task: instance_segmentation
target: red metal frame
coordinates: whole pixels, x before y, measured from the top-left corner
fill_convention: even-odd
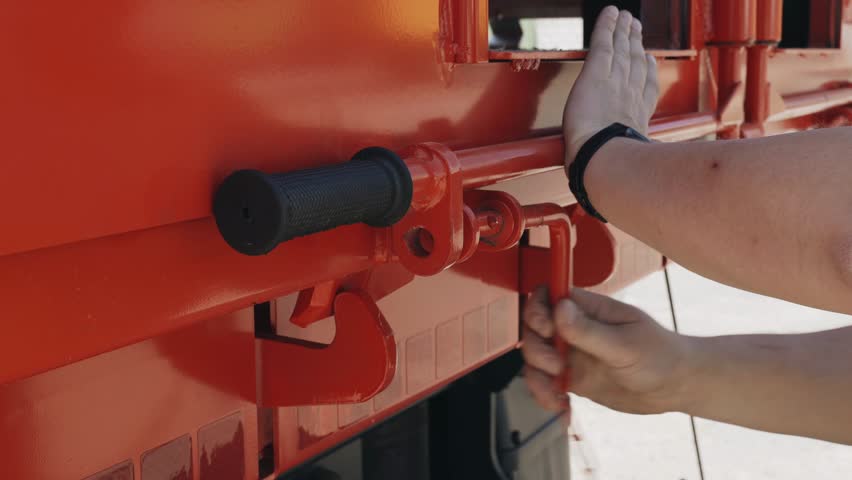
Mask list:
[[[4,333],[0,338],[0,432],[4,441],[0,477],[80,479],[111,469],[145,480],[154,466],[195,478],[256,478],[258,452],[272,441],[278,473],[323,452],[517,345],[519,295],[562,274],[547,232],[530,229],[530,246],[511,246],[529,219],[517,212],[520,205],[573,203],[562,173],[563,145],[558,133],[564,100],[580,68],[580,62],[545,61],[581,53],[529,54],[517,65],[493,61],[487,47],[487,5],[481,0],[368,0],[353,8],[352,2],[217,2],[201,4],[123,0],[82,5],[58,1],[13,3],[0,18],[7,72],[0,81],[6,172],[0,179],[5,235],[0,236],[0,295]],[[840,49],[779,49],[779,1],[692,0],[688,50],[664,52],[660,59],[661,98],[650,134],[663,141],[754,136],[851,123],[852,4],[828,13],[827,25],[841,25]],[[211,192],[223,177],[239,167],[278,172],[343,161],[370,144],[385,146],[403,154],[416,183],[411,215],[391,230],[354,225],[290,241],[263,258],[239,256],[222,243],[209,216]],[[661,256],[624,234],[572,213],[576,242],[572,269],[575,284],[610,293],[660,267]],[[373,327],[373,347],[354,352],[347,322],[329,346],[290,344],[282,350],[279,336],[292,336],[285,318],[311,329],[336,328],[331,314]],[[269,302],[272,332],[256,337],[254,304]],[[290,394],[300,368],[312,381]],[[359,377],[353,355],[376,367]],[[487,245],[503,228],[507,250]],[[429,255],[407,255],[412,237]]]

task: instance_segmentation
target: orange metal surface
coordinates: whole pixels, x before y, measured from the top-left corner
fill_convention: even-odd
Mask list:
[[[51,0],[9,3],[0,18],[4,72],[0,84],[5,174],[0,177],[0,204],[5,205],[0,246],[0,425],[2,478],[101,479],[129,474],[144,480],[166,471],[175,479],[257,478],[260,448],[273,441],[277,473],[298,465],[517,345],[518,297],[541,272],[519,273],[522,257],[546,262],[552,253],[540,250],[485,252],[470,248],[476,215],[460,193],[483,187],[508,192],[521,203],[573,203],[561,168],[563,148],[558,132],[564,101],[582,63],[531,57],[528,70],[517,72],[509,62],[492,62],[487,46],[487,8],[482,1],[421,0],[197,2],[117,0],[81,4]],[[692,1],[688,50],[660,52],[661,99],[650,134],[661,141],[689,140],[719,134],[730,137],[763,135],[848,122],[852,60],[852,4],[824,15],[844,18],[841,49],[777,49],[778,17],[779,2]],[[356,224],[290,241],[265,257],[246,257],[229,250],[209,217],[212,191],[229,172],[245,167],[276,173],[344,161],[357,150],[376,144],[404,153],[415,180],[415,214],[398,228],[441,223],[452,236],[446,255],[415,278],[392,255],[389,232]],[[276,370],[298,375],[304,356],[284,359],[269,354],[256,334],[252,304],[270,301],[279,335],[296,336],[286,323],[299,292],[316,287],[315,296],[307,293],[294,319],[312,329],[328,328],[328,301],[338,285],[349,293],[359,285],[370,294],[393,334],[397,365],[380,378],[377,396],[361,403],[274,407],[270,422],[257,411],[264,392],[286,395],[288,379],[277,385]],[[574,260],[576,276],[604,282],[592,288],[609,293],[660,267],[661,256],[613,228],[617,253],[584,243],[581,225]],[[320,370],[344,381],[358,365],[321,365]],[[531,231],[531,248],[548,245],[547,232]],[[449,182],[455,182],[459,194],[440,204]],[[311,402],[305,387],[298,402]]]

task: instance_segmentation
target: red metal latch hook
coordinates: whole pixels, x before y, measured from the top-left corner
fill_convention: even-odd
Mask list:
[[[478,233],[475,237],[481,250],[501,250],[515,246],[526,228],[542,226],[548,227],[550,238],[550,258],[540,259],[550,264],[549,283],[550,304],[554,305],[561,300],[569,297],[572,280],[572,254],[575,236],[570,215],[566,209],[556,204],[538,204],[521,207],[515,199],[506,193],[489,191],[474,191],[466,193],[465,198],[467,205],[475,205],[471,208],[475,213]],[[570,375],[567,371],[557,379],[555,387],[567,393],[570,381]],[[561,356],[567,355],[568,347],[560,337],[554,336],[555,345]]]
[[[282,337],[272,334],[259,334],[261,362],[261,396],[259,403],[266,406],[283,406],[362,402],[372,397],[390,384],[395,372],[397,352],[392,330],[370,295],[360,290],[340,292],[334,296],[333,308],[336,325],[335,337],[330,346]],[[342,376],[349,380],[345,382],[340,381]]]
[[[577,273],[577,284],[582,287],[603,283],[612,275],[617,261],[614,238],[606,226],[586,214],[575,205],[565,208],[556,204],[538,204],[521,207],[513,197],[503,192],[485,191],[474,191],[465,193],[466,212],[473,212],[474,219],[466,223],[476,230],[475,235],[466,235],[462,258],[467,258],[470,243],[476,242],[479,250],[502,250],[517,245],[524,230],[533,227],[548,227],[550,242],[550,249],[524,246],[521,251],[521,293],[530,293],[536,286],[547,283],[549,287],[550,303],[555,306],[561,300],[568,298]],[[561,376],[555,379],[554,388],[561,392],[568,392],[570,385],[570,370],[565,370]],[[568,345],[558,336],[554,336],[554,345],[562,357],[568,354]],[[581,262],[574,262],[575,250],[582,252]],[[566,394],[564,407],[568,408],[568,398]]]
[[[569,298],[573,272],[572,263],[574,242],[573,227],[570,217],[564,208],[554,204],[539,204],[524,207],[524,216],[527,227],[547,226],[549,230],[551,259],[550,263],[551,271],[549,285],[549,299],[552,306],[556,306],[559,301]],[[567,393],[570,386],[570,369],[565,369],[562,374],[554,380],[557,391]],[[562,359],[568,354],[568,346],[559,334],[555,334],[553,338],[554,345]],[[564,406],[568,408],[568,399],[567,395],[563,398]]]

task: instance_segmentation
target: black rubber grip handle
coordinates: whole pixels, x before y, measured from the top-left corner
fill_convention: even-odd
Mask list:
[[[247,255],[260,255],[268,253],[280,243],[293,238],[329,230],[339,226],[363,222],[376,227],[391,226],[402,218],[410,206],[413,188],[411,176],[404,162],[392,151],[378,147],[371,147],[360,151],[347,163],[280,174],[267,174],[254,170],[240,170],[228,176],[214,194],[213,210],[218,228],[227,243],[236,250]]]

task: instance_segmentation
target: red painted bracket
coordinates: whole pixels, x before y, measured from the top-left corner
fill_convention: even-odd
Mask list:
[[[391,228],[393,250],[402,265],[412,273],[423,276],[434,275],[454,265],[461,256],[464,244],[464,234],[465,216],[463,206],[461,164],[456,155],[446,146],[433,143],[423,143],[409,148],[402,154],[414,178],[423,177],[429,178],[428,182],[415,182],[414,193],[410,210],[405,217]]]
[[[543,226],[548,228],[550,236],[550,249],[522,248],[521,267],[521,293],[527,293],[540,284],[548,284],[551,305],[569,297],[576,268],[574,259],[578,252],[587,258],[582,271],[582,286],[605,282],[614,272],[616,260],[615,240],[607,227],[575,207],[566,208],[552,203],[531,205],[521,207],[515,198],[503,192],[487,191],[465,191],[466,229],[477,229],[473,234],[465,236],[465,259],[469,256],[467,245],[474,241],[478,241],[477,248],[484,251],[497,251],[516,246],[526,228]],[[554,380],[554,388],[566,393],[570,385],[570,369]],[[569,346],[557,335],[554,339],[554,346],[562,356],[567,355]],[[577,226],[583,226],[583,242],[578,241]],[[564,406],[567,416],[569,405],[566,395]]]
[[[574,287],[587,288],[599,285],[610,279],[614,273],[618,264],[618,252],[615,239],[608,227],[586,213],[575,204],[567,208],[575,231],[575,245],[573,249],[572,282]],[[520,293],[529,295],[536,287],[551,283],[552,249],[543,247],[525,246],[521,248]]]
[[[295,307],[289,322],[301,327],[306,327],[313,323],[326,318],[332,315],[334,311],[333,306],[340,286],[340,282],[336,280],[323,282],[305,290],[300,291]]]
[[[550,263],[549,293],[551,306],[560,301],[569,298],[572,281],[572,260],[575,235],[573,225],[568,210],[556,204],[537,204],[523,207],[526,227],[545,226],[549,228],[551,258]],[[568,393],[571,375],[570,369],[565,369],[562,374],[554,379],[554,387],[556,391]],[[559,335],[554,335],[553,344],[560,356],[564,358],[568,354],[569,346]],[[567,395],[563,399],[566,412],[569,406]]]
[[[333,306],[336,323],[336,335],[330,346],[272,335],[258,335],[260,354],[260,405],[272,407],[342,403],[359,403],[370,399],[389,385],[395,373],[397,358],[396,344],[391,328],[370,296],[361,290],[337,293]]]

